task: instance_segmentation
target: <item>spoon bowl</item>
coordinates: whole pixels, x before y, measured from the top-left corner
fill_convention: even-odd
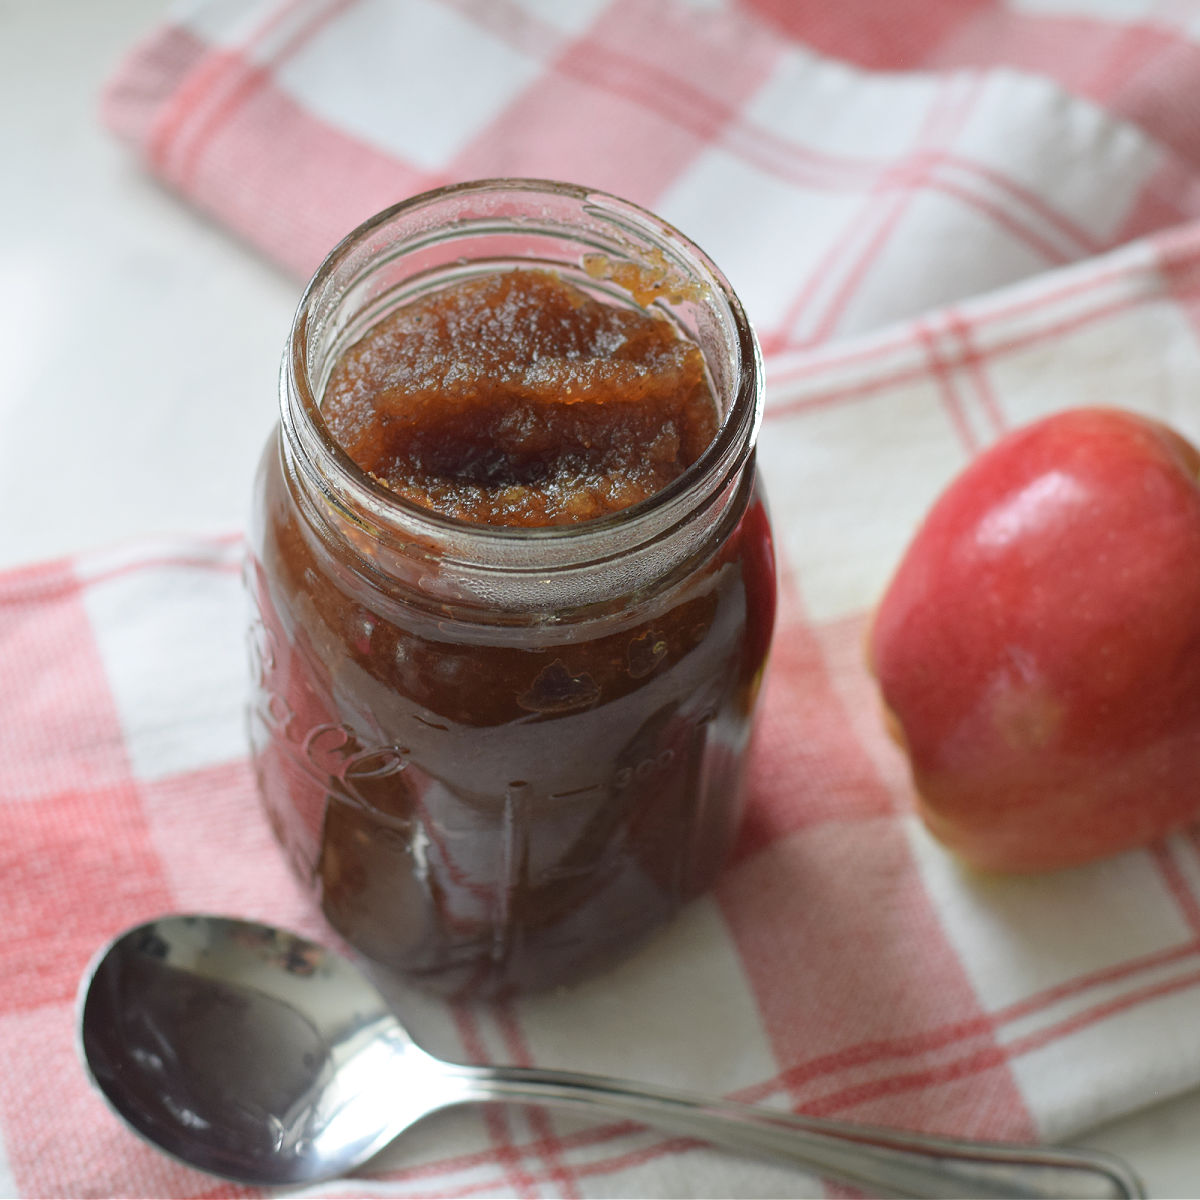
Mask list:
[[[141,925],[117,937],[95,957],[80,990],[80,1049],[91,1078],[114,1111],[143,1138],[190,1166],[245,1184],[261,1186],[306,1185],[351,1174],[422,1117],[459,1103],[502,1100],[567,1106],[624,1117],[750,1153],[765,1154],[878,1194],[940,1197],[1141,1197],[1141,1185],[1125,1163],[1102,1154],[931,1137],[812,1118],[589,1075],[510,1067],[473,1066],[439,1061],[416,1045],[376,988],[353,964],[325,947],[270,926],[223,917],[180,914]]]
[[[133,1129],[170,1154],[209,1173],[266,1186],[311,1182],[351,1172],[436,1105],[437,1062],[415,1045],[378,993],[346,959],[304,939],[267,926],[216,917],[180,916],[140,926],[119,937],[102,952],[86,979],[80,1026],[83,1055],[93,1079],[108,1102]]]

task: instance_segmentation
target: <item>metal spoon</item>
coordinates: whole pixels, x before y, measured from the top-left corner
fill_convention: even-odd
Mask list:
[[[350,962],[324,947],[269,926],[213,916],[174,916],[141,925],[118,937],[97,956],[80,986],[80,1047],[92,1078],[113,1109],[139,1134],[188,1165],[241,1183],[270,1186],[310,1184],[351,1173],[426,1114],[464,1102],[507,1101],[559,1105],[622,1117],[751,1153],[767,1155],[881,1195],[939,1197],[1143,1197],[1142,1185],[1123,1162],[1101,1154],[935,1138],[800,1116],[595,1076],[533,1069],[461,1065],[436,1060],[413,1042],[376,988]]]

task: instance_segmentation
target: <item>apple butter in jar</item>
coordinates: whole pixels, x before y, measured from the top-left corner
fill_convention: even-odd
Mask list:
[[[443,994],[480,997],[568,984],[624,957],[715,879],[739,822],[751,726],[773,625],[775,586],[770,534],[753,460],[763,389],[758,349],[741,305],[718,269],[682,235],[651,214],[612,196],[559,183],[497,179],[436,190],[381,213],[343,240],[314,275],[297,312],[281,370],[281,423],[257,474],[249,573],[256,607],[251,735],[259,789],[274,831],[333,928],[374,963]]]

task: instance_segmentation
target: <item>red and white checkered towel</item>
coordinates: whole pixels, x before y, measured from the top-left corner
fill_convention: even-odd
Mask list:
[[[1105,401],[1151,413],[1200,438],[1200,0],[844,0],[747,0],[741,5],[613,0],[210,0],[182,11],[125,62],[106,96],[106,117],[180,193],[301,276],[360,218],[412,192],[451,180],[508,173],[563,178],[612,190],[656,209],[704,246],[728,273],[762,334],[771,385],[760,449],[780,547],[782,606],[747,825],[721,885],[635,960],[578,990],[477,1012],[417,999],[408,1018],[425,1043],[450,1056],[592,1069],[846,1118],[973,1136],[1052,1140],[1200,1083],[1200,833],[1091,866],[1034,878],[979,878],[960,869],[915,823],[904,761],[885,737],[860,651],[867,614],[926,506],[968,457],[1010,427],[1062,406]],[[244,674],[238,540],[108,550],[0,576],[0,874],[6,899],[0,990],[0,1192],[24,1195],[226,1196],[232,1189],[165,1160],[126,1132],[89,1089],[74,1056],[72,1008],[77,978],[95,947],[127,924],[169,910],[232,911],[322,933],[278,857],[252,795],[240,710]],[[625,1125],[499,1107],[435,1118],[386,1154],[374,1174],[320,1194],[412,1196],[794,1195],[817,1182]]]

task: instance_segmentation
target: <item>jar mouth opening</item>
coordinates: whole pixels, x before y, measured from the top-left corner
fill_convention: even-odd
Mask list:
[[[745,311],[727,279],[707,255],[670,224],[648,210],[603,191],[557,181],[523,178],[492,178],[446,186],[408,198],[374,215],[343,238],[320,264],[299,301],[282,366],[281,403],[284,432],[320,488],[339,509],[374,527],[371,531],[439,541],[468,539],[474,543],[531,550],[598,540],[640,522],[675,524],[709,494],[720,493],[744,466],[753,450],[763,412],[762,364],[757,340]],[[716,396],[723,409],[717,434],[696,461],[659,491],[629,507],[579,522],[539,526],[511,526],[465,521],[422,505],[395,492],[358,465],[332,435],[320,410],[324,382],[314,380],[314,341],[323,335],[321,308],[332,298],[339,299],[369,254],[385,252],[397,240],[388,232],[401,223],[419,238],[469,236],[477,226],[504,220],[512,197],[535,211],[540,198],[571,202],[599,224],[611,226],[616,236],[664,251],[708,293],[709,307],[718,310],[733,361],[727,385]],[[447,224],[442,217],[422,221],[423,213],[461,200],[465,210],[483,200],[482,215]],[[489,201],[500,196],[506,201],[490,212]],[[554,232],[570,238],[572,230],[564,224]],[[515,258],[497,269],[523,265]]]

